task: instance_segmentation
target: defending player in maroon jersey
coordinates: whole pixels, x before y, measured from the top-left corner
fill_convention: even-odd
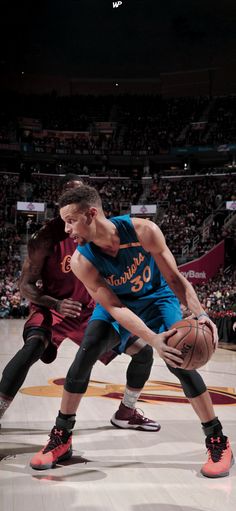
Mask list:
[[[74,240],[65,235],[63,223],[59,217],[54,219],[33,235],[28,246],[28,257],[23,266],[21,281],[21,289],[23,294],[31,300],[30,315],[24,327],[24,338],[29,327],[44,327],[49,334],[52,328],[51,339],[52,344],[48,346],[42,358],[46,362],[51,362],[56,352],[55,348],[67,337],[79,344],[83,336],[89,318],[94,308],[94,303],[89,294],[79,280],[75,279],[70,267],[70,260],[75,248]],[[35,279],[41,279],[41,289],[35,287]]]
[[[94,303],[83,285],[73,274],[70,267],[70,260],[75,248],[75,242],[64,232],[64,223],[59,216],[49,222],[33,235],[28,244],[28,255],[23,264],[20,287],[22,295],[30,301],[30,313],[23,330],[24,345],[7,364],[3,371],[0,383],[0,420],[23,383],[31,366],[40,359],[45,363],[51,363],[56,357],[58,348],[65,338],[69,338],[80,346],[86,328],[94,307]],[[82,182],[77,176],[69,174],[64,183],[64,189],[80,186]],[[117,355],[113,352],[109,352],[99,359],[106,364]]]

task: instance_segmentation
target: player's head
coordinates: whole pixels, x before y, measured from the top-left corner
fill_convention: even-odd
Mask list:
[[[72,238],[80,245],[83,245],[88,242],[93,240],[96,236],[96,228],[95,221],[98,216],[104,217],[100,196],[95,188],[83,185],[64,192],[59,199],[60,216],[65,223],[65,230],[69,235]]]
[[[67,173],[61,180],[61,185],[62,193],[66,191],[71,189],[76,188],[83,185],[84,184],[82,179],[81,178],[81,177],[76,174],[72,173]]]

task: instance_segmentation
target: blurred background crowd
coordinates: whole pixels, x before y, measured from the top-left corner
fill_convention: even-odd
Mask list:
[[[206,97],[165,99],[158,96],[83,96],[59,97],[54,93],[42,96],[9,93],[1,96],[2,108],[0,124],[0,318],[25,318],[28,313],[28,302],[19,294],[19,279],[29,237],[46,222],[58,213],[58,199],[61,188],[61,176],[72,172],[81,176],[85,182],[97,188],[101,196],[107,217],[131,212],[131,205],[156,205],[156,213],[151,217],[163,231],[168,245],[176,258],[178,265],[201,257],[221,241],[225,241],[225,258],[224,263],[215,277],[207,282],[195,287],[205,309],[215,321],[223,317],[232,318],[232,332],[236,331],[235,238],[236,229],[235,210],[227,207],[227,203],[236,204],[236,179],[235,164],[236,142],[236,97],[230,96],[212,98]],[[17,208],[18,201],[30,204],[45,203],[44,213],[36,213],[32,210],[24,211]]]

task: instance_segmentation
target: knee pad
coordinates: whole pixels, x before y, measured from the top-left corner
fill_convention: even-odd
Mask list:
[[[41,327],[33,327],[32,326],[24,328],[23,335],[23,339],[25,344],[27,344],[32,341],[41,341],[44,345],[45,349],[46,348],[51,339],[50,333],[45,329]]]
[[[50,341],[50,337],[48,332],[44,329],[39,327],[29,327],[24,329],[23,334],[23,338],[25,347],[28,351],[37,353],[38,357],[38,359],[42,356]]]
[[[133,355],[130,363],[127,370],[127,385],[132,388],[136,388],[140,389],[144,386],[150,375],[151,370],[153,363],[153,351],[152,346],[146,345],[137,353]]]
[[[67,374],[64,389],[71,393],[82,393],[86,392],[92,368],[95,363],[100,357],[103,354],[110,350],[119,343],[119,337],[117,333],[109,323],[99,320],[95,320],[90,322],[86,330],[83,340],[74,360]]]
[[[40,358],[40,360],[46,364],[50,364],[56,359],[57,355],[57,346],[51,342],[51,333],[47,330],[41,327],[29,327],[24,329],[23,337],[25,344],[33,342],[39,342],[41,341],[43,348]]]
[[[93,343],[89,347],[88,343],[85,347],[81,345],[71,366],[70,367],[66,377],[65,385],[64,386],[65,390],[71,393],[85,393],[87,389],[90,377],[91,372],[94,364],[98,358],[97,353],[100,347]]]
[[[189,398],[194,398],[199,396],[204,393],[207,389],[205,384],[202,378],[199,373],[195,370],[186,370],[178,368],[174,368],[168,365],[168,369],[178,378],[181,384],[186,397]]]

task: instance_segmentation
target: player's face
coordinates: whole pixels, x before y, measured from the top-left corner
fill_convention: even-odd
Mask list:
[[[89,208],[85,211],[80,211],[78,204],[71,204],[66,206],[65,206],[60,209],[60,215],[62,219],[65,223],[65,232],[69,234],[70,238],[72,238],[76,244],[79,244],[80,246],[84,245],[88,242],[92,241],[95,232],[94,221],[93,223],[94,215],[94,208]]]

